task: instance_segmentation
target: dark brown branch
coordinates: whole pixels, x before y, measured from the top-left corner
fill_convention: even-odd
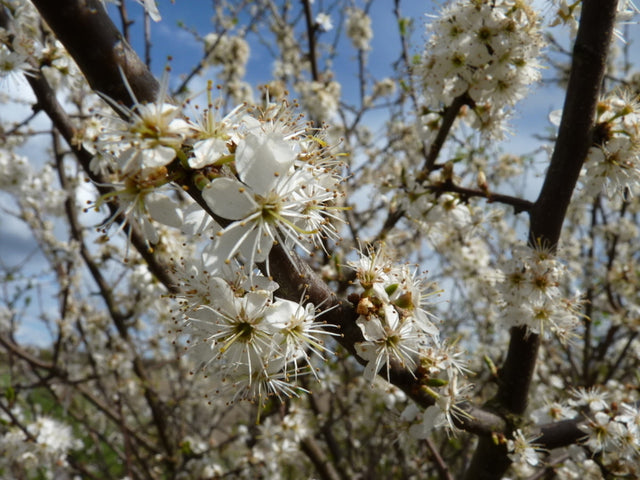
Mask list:
[[[418,182],[422,182],[427,179],[430,173],[437,168],[436,161],[448,136],[461,108],[465,105],[473,106],[474,102],[466,91],[465,93],[455,98],[450,105],[446,107],[442,113],[442,123],[434,140],[427,151],[423,142],[422,146],[422,150],[425,156],[425,162],[421,171],[417,173],[416,178]],[[400,219],[404,217],[404,210],[391,210],[389,213],[377,238],[382,241]],[[498,194],[492,198],[495,200],[498,198],[507,199],[510,197]],[[527,208],[518,209],[515,205],[516,213],[529,208],[529,205],[522,205]],[[485,194],[475,195],[468,196],[481,196],[489,198],[485,191]],[[504,203],[512,204],[512,202],[508,201]]]
[[[437,194],[444,193],[457,193],[462,201],[466,201],[470,198],[484,198],[490,203],[500,203],[513,207],[516,214],[529,211],[533,207],[533,203],[522,198],[483,190],[466,188],[455,185],[450,179],[448,181],[432,185],[425,185],[425,188]],[[401,209],[390,209],[386,219],[377,237],[378,240],[384,240],[388,234],[405,215],[405,211]]]
[[[302,0],[305,16],[307,34],[309,49],[308,56],[311,67],[312,79],[315,81],[319,81],[319,77],[317,64],[317,60],[315,38],[317,29],[314,23],[311,10],[311,4],[310,0]]]
[[[437,447],[431,439],[432,438],[426,438],[425,440],[427,447],[431,453],[436,463],[436,466],[440,474],[440,478],[444,480],[454,480],[454,477],[452,476],[448,466],[440,454]]]
[[[617,5],[617,0],[585,0],[582,4],[581,20],[574,47],[572,65],[559,132],[549,168],[539,196],[530,212],[529,241],[531,245],[555,249],[559,240],[562,226],[579,174],[592,141],[595,113],[613,31]],[[499,391],[491,402],[496,410],[515,420],[525,411],[538,350],[539,336],[529,333],[525,327],[514,327],[511,331],[511,340],[507,357],[500,373]],[[482,437],[466,475],[466,479],[500,479],[510,464],[504,444]]]
[[[63,1],[33,0],[34,5],[76,62],[94,90],[103,94],[117,102],[130,105],[132,101],[122,80],[123,74],[135,93],[137,102],[150,102],[156,99],[159,88],[158,82],[110,20],[100,0],[67,0]]]
[[[516,214],[523,212],[530,211],[534,204],[531,202],[522,198],[478,189],[473,189],[457,186],[451,180],[438,184],[424,186],[429,190],[436,193],[457,193],[463,201],[476,197],[485,198],[490,203],[501,203],[513,207]]]
[[[464,105],[474,106],[473,100],[466,91],[454,99],[450,105],[446,107],[442,114],[442,123],[439,129],[436,137],[431,145],[422,171],[419,177],[423,179],[427,178],[430,172],[434,169],[435,163],[455,121],[460,111]]]
[[[151,65],[151,49],[152,45],[151,38],[151,20],[145,8],[144,23],[144,50],[145,64],[150,71]]]
[[[598,1],[591,0],[583,2],[580,24],[574,48],[572,65],[563,112],[556,143],[549,168],[539,196],[531,213],[530,242],[534,245],[540,244],[550,247],[557,245],[565,215],[582,166],[592,142],[592,133],[594,125],[595,111],[605,70],[608,51],[611,41],[617,4],[617,0]]]
[[[581,417],[576,419],[565,420],[544,425],[539,427],[540,436],[535,441],[536,444],[543,445],[545,449],[549,450],[574,444],[586,436],[585,432],[579,429],[578,425],[585,420]]]

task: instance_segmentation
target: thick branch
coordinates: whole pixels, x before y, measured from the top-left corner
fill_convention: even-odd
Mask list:
[[[94,90],[125,104],[131,104],[132,100],[121,77],[124,75],[136,96],[138,102],[150,102],[155,99],[159,89],[158,82],[108,17],[101,2],[97,0],[67,0],[63,1],[33,0],[34,4],[57,37],[74,59]]]
[[[574,47],[573,60],[561,122],[555,147],[547,174],[539,196],[531,212],[530,237],[531,244],[553,247],[557,245],[566,212],[581,169],[591,144],[595,118],[595,113],[605,69],[607,56],[612,36],[617,4],[617,0],[583,1],[579,30]]]
[[[539,196],[530,212],[530,225],[529,240],[532,246],[556,247],[569,203],[588,150],[591,146],[596,107],[606,65],[606,60],[612,36],[617,4],[617,0],[583,0],[582,13],[573,53],[573,59],[560,128],[549,168]],[[500,373],[500,384],[498,394],[492,402],[497,410],[515,419],[525,412],[539,345],[538,335],[529,334],[524,327],[511,329],[511,341],[508,354]],[[469,479],[500,479],[510,464],[504,444],[497,444],[490,439],[482,437],[466,476]]]

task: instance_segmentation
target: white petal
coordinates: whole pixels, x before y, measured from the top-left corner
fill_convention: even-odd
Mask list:
[[[182,212],[177,203],[168,197],[161,195],[155,194],[153,195],[148,195],[146,199],[145,204],[151,217],[155,220],[166,225],[176,228],[181,228],[183,223],[182,218]]]
[[[152,20],[155,22],[161,21],[161,16],[157,7],[155,0],[137,0],[138,3],[142,4]]]
[[[253,260],[253,262],[262,262],[266,260],[273,245],[274,241],[271,237],[263,233],[260,236],[256,241],[258,233],[257,228],[241,246],[240,253],[248,260]]]
[[[260,235],[260,239],[257,239],[258,229],[251,225],[245,226],[237,226],[228,229],[219,234],[215,245],[215,249],[224,260],[229,260],[239,252],[248,260],[255,262],[261,262],[266,260],[273,244],[273,238],[264,235]]]
[[[158,243],[159,239],[158,233],[153,225],[145,216],[140,217],[140,225],[142,229],[144,236],[149,243],[154,245]]]
[[[203,234],[206,231],[210,230],[212,234],[222,229],[198,204],[193,203],[186,208],[183,213],[184,219],[183,223],[181,227],[183,233],[189,236],[194,236]]]
[[[216,138],[210,138],[196,143],[193,148],[194,157],[189,158],[188,163],[191,168],[198,169],[214,163],[226,152],[226,144],[222,139]]]
[[[240,179],[252,188],[255,193],[264,196],[273,188],[279,177],[287,173],[296,158],[289,142],[274,134],[269,135],[261,133],[249,133],[236,149],[236,166]]]
[[[134,171],[140,170],[142,167],[142,157],[141,152],[138,148],[132,147],[126,150],[119,155],[118,160],[118,165],[122,172],[122,174],[126,175]]]
[[[202,196],[212,210],[218,215],[224,218],[232,220],[239,220],[245,218],[250,214],[257,210],[257,205],[242,183],[230,178],[216,178],[202,192]]]
[[[143,157],[144,167],[157,167],[164,166],[168,164],[174,159],[176,155],[176,151],[172,148],[160,145],[153,148],[143,150]]]
[[[555,110],[549,113],[549,120],[553,125],[558,126],[560,125],[563,111],[561,110]]]
[[[247,292],[243,298],[245,309],[249,317],[253,318],[260,314],[260,313],[267,305],[271,300],[271,295],[268,295],[263,292]]]
[[[369,341],[375,341],[380,340],[386,337],[386,334],[384,329],[379,318],[375,317],[370,319],[366,319],[361,316],[355,321],[361,330],[365,339]]]

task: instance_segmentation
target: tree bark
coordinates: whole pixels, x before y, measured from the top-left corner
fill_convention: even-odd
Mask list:
[[[591,144],[597,103],[606,67],[606,60],[612,38],[618,0],[584,0],[577,37],[574,45],[572,64],[558,136],[547,173],[539,196],[530,212],[529,244],[533,247],[542,247],[555,251],[560,238],[562,226],[579,174]],[[508,355],[500,371],[499,391],[488,405],[511,423],[510,434],[526,410],[531,380],[534,372],[540,338],[521,327],[514,327],[511,331],[511,337]],[[465,478],[469,480],[500,479],[510,464],[504,442],[482,436]]]

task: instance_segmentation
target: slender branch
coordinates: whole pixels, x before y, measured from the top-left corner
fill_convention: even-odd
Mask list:
[[[145,8],[144,21],[144,52],[145,64],[149,70],[151,67],[151,50],[152,46],[151,37],[151,20]]]
[[[448,181],[434,185],[429,185],[424,187],[436,193],[442,193],[449,192],[459,194],[460,198],[464,201],[474,197],[485,198],[490,203],[500,203],[514,207],[515,214],[530,211],[534,204],[531,202],[522,198],[483,190],[467,188],[455,185],[452,181]]]
[[[0,410],[2,410],[7,417],[11,420],[11,424],[15,426],[21,430],[25,436],[27,440],[32,442],[37,443],[37,440],[32,433],[30,433],[28,429],[22,424],[21,420],[16,417],[11,409],[7,406],[5,406],[4,401],[0,401]]]
[[[176,95],[187,92],[187,89],[190,82],[194,77],[202,72],[207,65],[207,59],[215,50],[224,36],[229,31],[229,27],[225,26],[222,29],[218,30],[218,36],[215,42],[209,48],[204,51],[202,59],[192,69],[189,73],[185,75],[181,83],[172,91],[172,95],[176,96]],[[251,18],[247,26],[246,31],[251,31],[254,25],[264,12],[265,7],[260,4],[254,17]],[[237,6],[230,16],[234,17],[238,17],[247,4],[252,3],[251,0],[245,0]],[[200,40],[199,36],[196,32],[193,32],[196,39]]]
[[[318,82],[319,78],[317,63],[316,46],[315,42],[316,28],[312,15],[311,8],[311,0],[302,0],[302,2],[304,9],[308,41],[309,49],[308,54],[311,67],[312,79]]]
[[[314,438],[308,437],[300,441],[301,449],[311,461],[322,479],[329,480],[340,480],[340,477],[327,457],[322,451]]]
[[[440,477],[444,480],[454,480],[454,477],[452,476],[449,468],[440,454],[436,446],[431,438],[426,438],[425,440],[427,447],[431,453],[436,463],[437,468],[440,473]]]
[[[530,211],[533,206],[533,203],[525,199],[508,195],[492,192],[486,190],[472,189],[455,185],[450,179],[439,184],[425,185],[425,188],[437,194],[444,193],[457,193],[463,201],[473,198],[485,198],[490,203],[499,203],[512,206],[516,214]],[[390,209],[386,219],[377,236],[378,240],[384,240],[388,234],[405,215],[405,211],[401,209]]]
[[[434,140],[427,151],[423,142],[422,149],[425,156],[425,162],[421,171],[417,173],[416,178],[417,182],[424,182],[428,177],[431,172],[437,168],[436,161],[448,136],[461,108],[465,105],[473,106],[474,102],[466,91],[454,99],[450,105],[446,107],[442,113],[442,123]],[[522,203],[523,201],[516,198],[498,194],[493,194],[490,198],[487,192],[476,191],[473,195],[471,190],[460,189],[460,193],[466,193],[467,197],[476,196],[481,196],[496,201],[503,201],[514,206],[517,213],[530,208],[529,203]],[[378,239],[383,240],[400,219],[404,217],[406,211],[402,210],[391,210],[388,215],[378,236]],[[459,188],[448,182],[446,186],[452,189]],[[435,190],[439,186],[426,186]]]
[[[8,351],[12,353],[25,362],[32,368],[41,369],[50,373],[49,377],[54,377],[61,380],[66,384],[72,386],[82,394],[84,398],[94,405],[100,411],[101,411],[118,426],[122,426],[122,421],[118,414],[114,411],[105,403],[84,387],[80,381],[69,379],[66,371],[54,364],[43,360],[35,356],[19,346],[8,338],[0,335],[0,344]],[[154,454],[159,452],[148,439],[141,437],[139,433],[129,429],[128,433],[134,437],[139,444],[143,446],[150,452]]]
[[[428,154],[423,168],[419,175],[419,179],[426,179],[435,166],[435,163],[440,152],[461,109],[465,105],[474,106],[473,100],[469,95],[467,91],[454,99],[450,105],[446,107],[442,114],[442,123],[434,140],[429,149]]]
[[[130,26],[132,25],[133,21],[128,18],[128,13],[126,5],[126,2],[120,2],[118,8],[122,25],[122,32],[123,36],[127,42],[130,42]]]

